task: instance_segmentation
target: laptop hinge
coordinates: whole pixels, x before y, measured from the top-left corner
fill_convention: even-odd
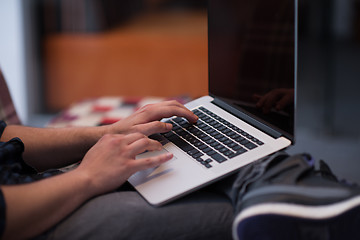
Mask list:
[[[212,102],[214,104],[230,113],[251,125],[261,130],[276,139],[282,136],[282,134],[257,120],[242,112],[219,99],[215,98]]]

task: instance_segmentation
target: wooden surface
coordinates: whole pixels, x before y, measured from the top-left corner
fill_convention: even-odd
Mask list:
[[[45,81],[45,90],[47,105],[50,110],[58,110],[66,108],[72,103],[89,97],[108,96],[158,96],[165,97],[181,95],[187,95],[193,98],[207,94],[207,80],[208,76],[207,63],[207,21],[205,12],[192,12],[190,13],[168,13],[143,15],[132,22],[115,30],[98,34],[59,34],[47,36],[44,43]]]

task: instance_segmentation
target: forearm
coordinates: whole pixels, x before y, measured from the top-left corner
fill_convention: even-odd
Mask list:
[[[158,120],[174,116],[186,117],[190,122],[195,123],[198,117],[179,103],[175,101],[168,101],[163,103],[148,105],[140,109],[130,116],[116,123],[106,126],[98,127],[76,128],[50,129],[46,129],[32,128],[20,126],[8,126],[1,137],[0,141],[6,141],[14,137],[19,137],[24,142],[25,146],[24,160],[39,171],[42,171],[51,168],[61,167],[81,159],[88,149],[94,145],[99,139],[107,133],[112,134],[128,134],[138,132],[148,135],[170,131],[173,125],[164,123]]]
[[[91,182],[88,177],[74,171],[68,173],[33,183],[14,186],[2,186],[2,188],[6,203],[6,227],[3,239],[13,239],[17,238],[22,239],[33,237],[41,233],[54,225],[73,211],[88,199],[92,197],[95,193],[91,192]]]
[[[67,128],[34,128],[22,126],[10,126],[6,127],[1,140],[6,141],[14,137],[18,137],[23,141],[25,146],[24,159],[28,164],[41,171],[51,168],[61,167],[75,162],[81,159],[84,155],[106,132],[106,128],[102,127],[89,127]]]
[[[160,150],[162,147],[160,143],[150,139],[139,133],[136,133],[127,135],[109,134],[101,138],[86,154],[79,167],[72,171],[33,183],[15,186],[2,186],[2,189],[6,204],[6,226],[4,238],[12,239],[15,237],[24,239],[37,235],[54,225],[73,211],[84,202],[94,196],[112,191],[122,185],[135,172],[158,166],[172,158],[172,154],[163,154],[149,158],[135,159],[135,156],[143,152],[148,151]]]

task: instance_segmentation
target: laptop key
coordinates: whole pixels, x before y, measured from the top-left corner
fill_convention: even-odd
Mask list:
[[[196,159],[197,158],[199,158],[204,155],[203,153],[199,152],[197,153],[192,155],[192,157]]]
[[[207,168],[211,168],[213,166],[207,163],[204,163],[204,166]]]
[[[220,143],[216,141],[213,142],[209,145],[214,148],[220,145]]]
[[[198,149],[199,149],[203,152],[205,152],[209,147],[204,144],[198,147]]]
[[[237,151],[243,148],[239,145],[237,144],[232,147],[230,146],[234,151]]]
[[[244,146],[249,149],[253,149],[257,147],[258,146],[253,143],[249,142],[249,143]]]
[[[233,158],[237,156],[246,152],[247,152],[247,150],[243,148],[241,149],[229,156],[229,158]]]
[[[219,163],[221,163],[227,160],[226,158],[222,156],[218,153],[214,153],[216,154],[211,155],[212,158]]]
[[[174,135],[168,138],[168,139],[181,149],[186,152],[190,151],[195,148],[190,145],[190,144],[183,140],[181,138],[174,134]]]
[[[232,151],[228,150],[224,152],[221,153],[224,155],[228,157],[234,154]]]
[[[217,154],[217,152],[212,149],[206,153],[208,154],[206,155],[213,156],[215,154]]]
[[[223,135],[219,133],[220,134],[215,135],[214,138],[216,138],[218,141],[223,142],[224,140],[224,135]]]
[[[251,142],[245,139],[239,142],[241,145],[245,145]]]
[[[202,112],[200,110],[196,109],[192,110],[192,112],[196,115],[200,114]]]
[[[223,153],[229,150],[225,147],[221,145],[220,145],[215,148],[215,149],[219,151],[221,153]]]
[[[222,142],[223,143],[228,146],[231,146],[229,145],[234,144],[234,142],[228,138],[224,138]]]
[[[164,133],[163,134],[164,137],[168,138],[173,136],[174,134],[171,130],[170,132]]]
[[[194,155],[200,152],[196,149],[194,148],[186,152],[190,155]]]
[[[240,136],[236,136],[238,137],[234,138],[234,140],[240,143],[241,141],[245,140],[245,138]]]
[[[224,131],[226,128],[224,125],[222,125],[218,128],[217,128],[220,132]]]
[[[201,163],[202,161],[203,163],[203,159],[201,158],[196,158],[195,160]]]
[[[206,148],[202,149],[203,152],[208,154],[210,151],[213,151],[210,147],[206,146]]]
[[[233,131],[231,131],[225,134],[230,137],[236,135],[238,135]]]

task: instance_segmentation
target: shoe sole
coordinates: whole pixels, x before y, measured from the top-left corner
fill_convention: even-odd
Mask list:
[[[323,206],[309,206],[286,203],[276,203],[258,204],[243,210],[234,220],[233,229],[233,237],[237,240],[252,239],[262,239],[291,240],[304,239],[308,240],[315,239],[324,239],[328,240],[341,239],[360,239],[360,195],[340,202]]]

